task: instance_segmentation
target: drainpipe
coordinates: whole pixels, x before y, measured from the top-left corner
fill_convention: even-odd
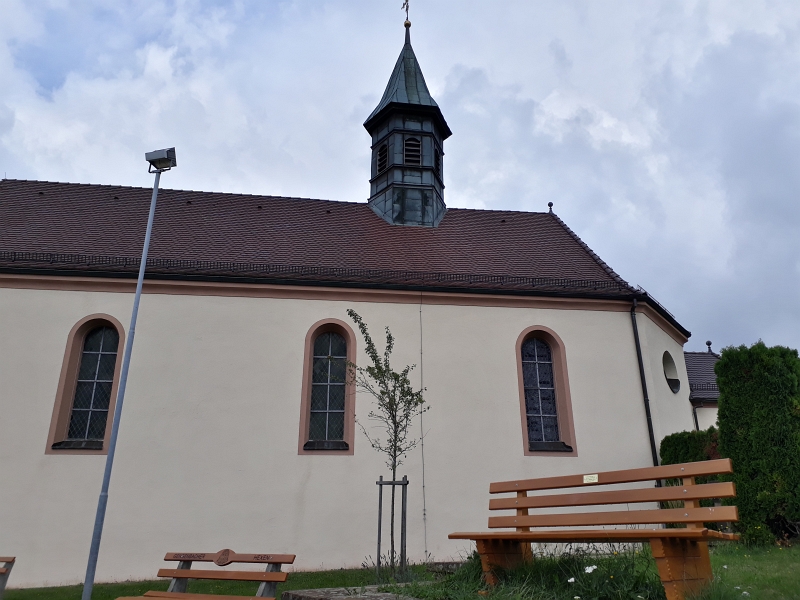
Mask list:
[[[637,299],[634,298],[631,310],[631,317],[637,355],[641,383],[651,449],[653,462],[654,466],[659,466],[658,456],[653,427],[651,414],[649,397],[646,382],[645,373],[636,316]],[[661,481],[657,481],[657,485],[659,485]]]

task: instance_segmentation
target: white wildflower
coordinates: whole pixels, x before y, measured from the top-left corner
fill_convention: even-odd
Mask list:
[[[596,571],[597,567],[596,565],[591,565],[593,566],[589,566],[585,567],[585,572],[588,573],[592,573],[595,569]]]
[[[750,595],[749,592],[745,591],[743,592],[742,593],[743,596],[748,596]]]
[[[567,580],[570,583],[574,583],[575,581],[575,577],[572,577]]]
[[[723,568],[726,569],[729,567],[727,565],[723,565]]]

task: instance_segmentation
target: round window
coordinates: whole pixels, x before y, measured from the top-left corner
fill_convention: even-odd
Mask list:
[[[675,363],[669,352],[665,351],[662,359],[664,374],[667,382],[672,392],[677,393],[680,389],[680,381]]]

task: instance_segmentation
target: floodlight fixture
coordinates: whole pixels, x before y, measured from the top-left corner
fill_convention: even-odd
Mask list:
[[[175,147],[171,148],[163,149],[146,153],[145,158],[149,163],[148,172],[159,172],[169,170],[177,165]]]

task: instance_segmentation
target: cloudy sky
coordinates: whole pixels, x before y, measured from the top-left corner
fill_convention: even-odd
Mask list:
[[[428,84],[454,133],[446,144],[446,202],[452,207],[544,211],[551,200],[557,213],[627,281],[644,287],[694,333],[687,350],[754,342],[800,346],[800,168],[800,2],[793,0],[657,1],[411,0],[412,41]],[[361,124],[379,100],[403,42],[401,0],[185,1],[0,0],[0,174],[9,178],[151,186],[142,154],[147,150],[176,145],[180,167],[163,177],[166,187],[363,201],[368,195],[369,138]]]

